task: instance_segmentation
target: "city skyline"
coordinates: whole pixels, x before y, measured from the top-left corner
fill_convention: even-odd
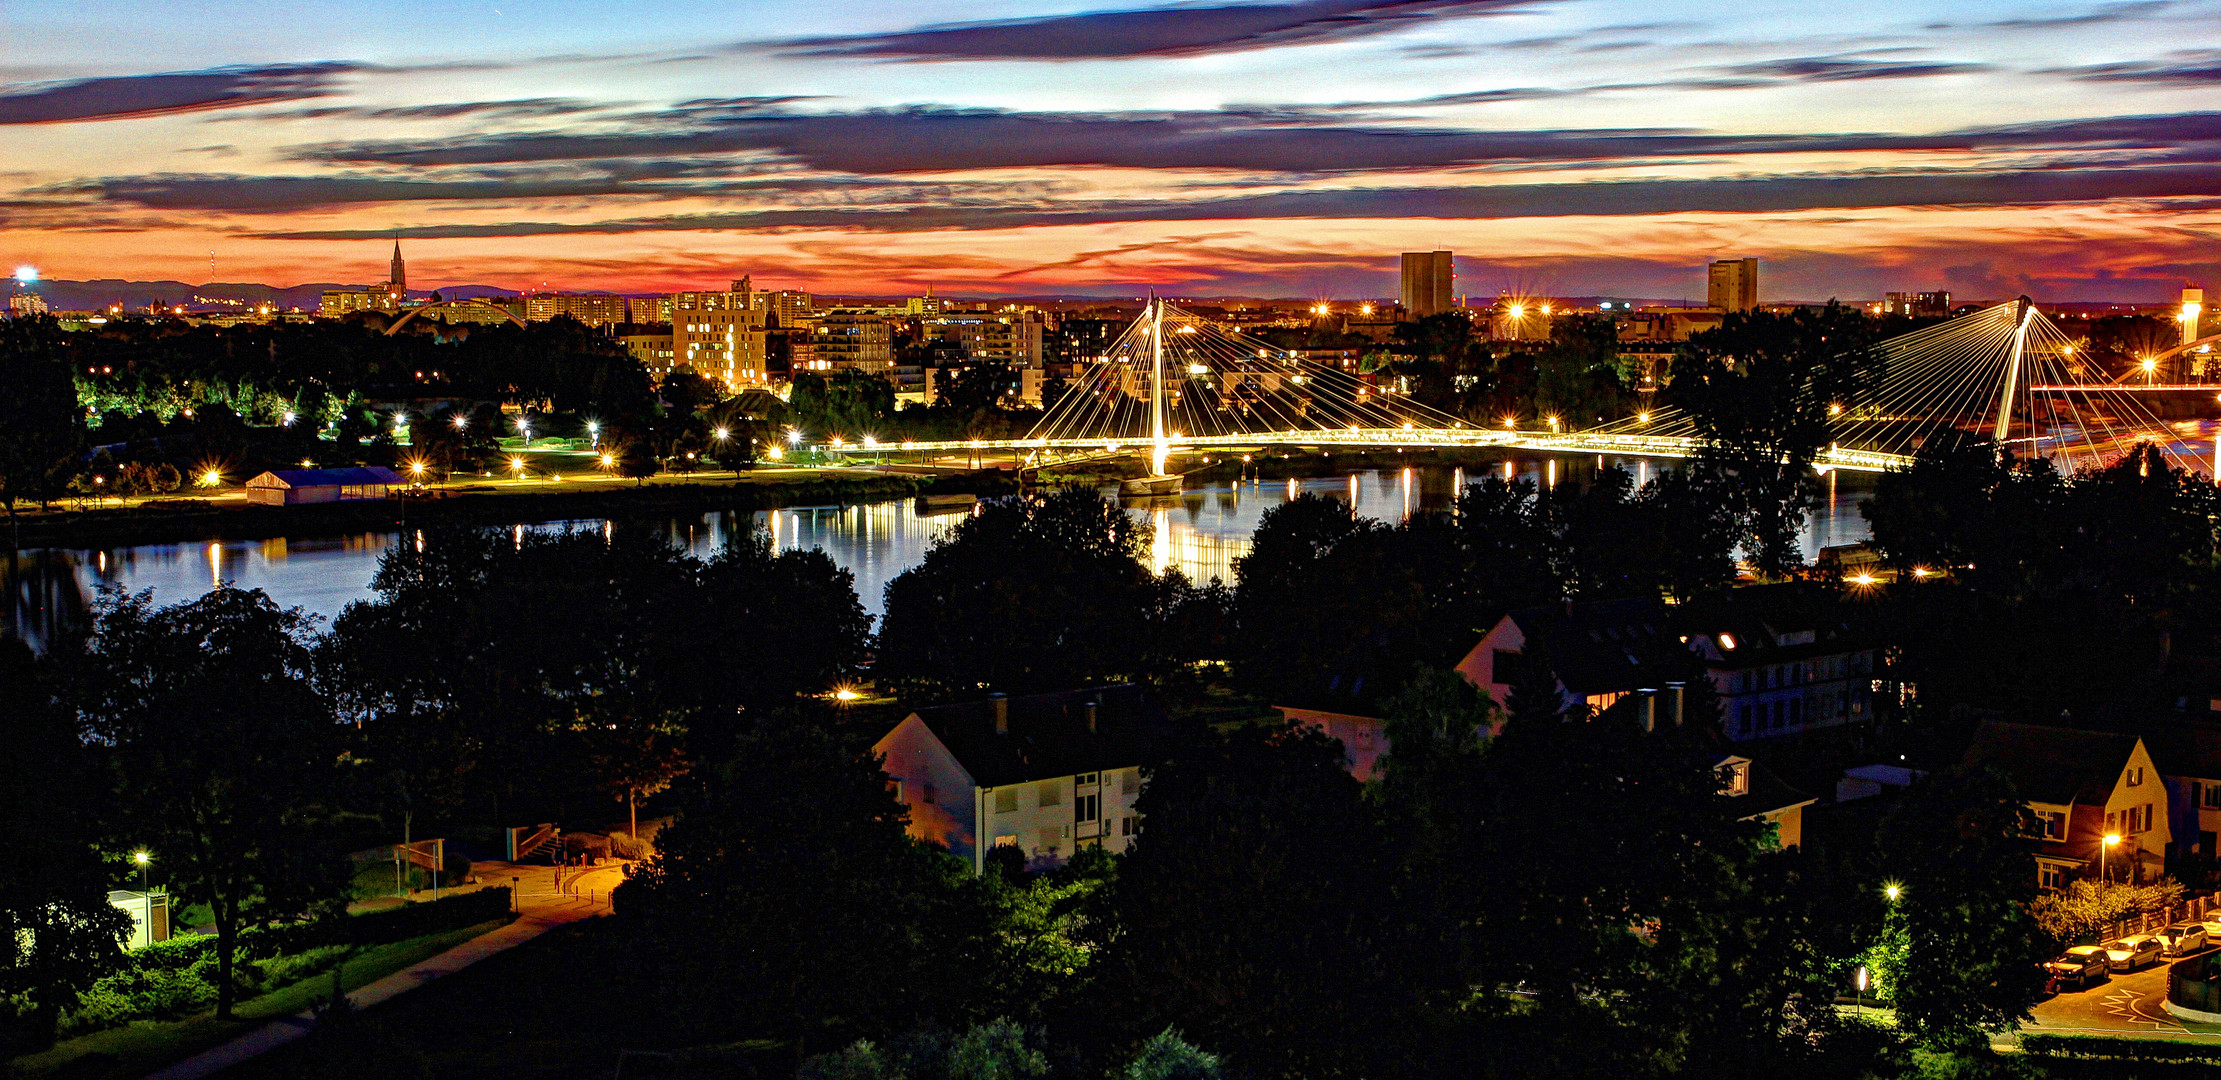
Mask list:
[[[1140,290],[1273,296],[1392,296],[1400,251],[1455,249],[1459,292],[1693,296],[1713,258],[1762,259],[1766,298],[1873,297],[1904,288],[2060,300],[2162,301],[2221,267],[2221,115],[2197,108],[2221,74],[2221,54],[2179,46],[2213,36],[2221,4],[2159,0],[2026,6],[1968,3],[1736,17],[1712,7],[1581,0],[1328,0],[1172,5],[1137,3],[958,5],[640,4],[594,7],[511,2],[470,12],[405,2],[366,19],[356,6],[177,4],[158,25],[109,0],[69,5],[33,0],[0,10],[0,30],[26,44],[0,66],[0,144],[12,166],[0,191],[0,257],[53,278],[306,283],[380,280],[392,238],[408,244],[412,285],[652,291],[702,287],[745,272],[779,287],[876,294],[1131,295]]]

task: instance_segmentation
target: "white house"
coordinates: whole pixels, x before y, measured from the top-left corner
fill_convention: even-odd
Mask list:
[[[910,834],[941,845],[983,871],[989,847],[1016,846],[1034,868],[1059,865],[1082,847],[1097,846],[1122,853],[1138,831],[1133,806],[1142,786],[1141,767],[1153,763],[1166,732],[1167,719],[1137,686],[1117,686],[1013,698],[997,695],[986,700],[917,709],[873,746],[910,815]]]

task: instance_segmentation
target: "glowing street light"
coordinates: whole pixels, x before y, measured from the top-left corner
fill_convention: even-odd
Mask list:
[[[600,464],[605,468],[611,468],[615,466],[616,460],[613,454],[604,453],[599,456]]]
[[[531,434],[531,426],[528,418],[521,416],[515,421],[515,428],[522,436],[525,448],[529,449]]]
[[[453,417],[452,422],[453,427],[458,431],[466,430],[468,423],[468,418],[465,414],[458,413]]]
[[[221,484],[222,477],[219,471],[214,469],[209,469],[202,473],[199,479],[202,486],[207,487],[215,487]]]
[[[2110,850],[2122,841],[2119,833],[2108,833],[2103,836],[2101,850],[2101,884],[2109,879]]]
[[[786,434],[789,445],[799,447],[803,439],[803,432],[797,428],[790,428]]]
[[[142,892],[148,891],[148,875],[151,858],[150,853],[143,849],[133,852],[132,861],[140,871],[142,883]]]
[[[1902,886],[1895,882],[1886,882],[1883,891],[1886,898],[1893,903],[1899,900],[1902,895]]]
[[[519,456],[513,456],[509,462],[511,470],[521,479],[525,471],[526,465],[524,459]]]
[[[718,427],[712,432],[713,438],[721,442],[730,438],[730,433],[728,429],[723,427]]]
[[[281,426],[289,427],[294,423],[297,418],[296,412],[291,411],[287,411],[282,414]]]
[[[586,429],[592,441],[592,448],[598,449],[600,428],[598,421],[590,420],[586,422]]]

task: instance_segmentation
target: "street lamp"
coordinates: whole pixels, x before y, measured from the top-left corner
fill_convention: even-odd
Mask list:
[[[586,428],[592,440],[592,449],[598,449],[599,441],[599,432],[600,428],[598,422],[590,420],[586,424]]]
[[[466,429],[468,425],[468,416],[458,412],[453,418],[452,422],[453,426],[458,432]]]
[[[2108,833],[2103,836],[2101,850],[2101,884],[2109,880],[2109,863],[2110,849],[2121,842],[2121,836],[2116,833]]]
[[[529,445],[531,434],[531,428],[528,418],[521,416],[515,422],[515,427],[522,436],[525,449],[529,449]]]
[[[150,853],[142,849],[134,852],[132,858],[134,863],[139,869],[142,881],[142,892],[148,891],[148,869],[151,862]]]
[[[1855,984],[1857,995],[1857,1010],[1862,1016],[1863,1012],[1863,994],[1869,985],[1870,974],[1867,965],[1861,965],[1856,968],[1855,979]]]

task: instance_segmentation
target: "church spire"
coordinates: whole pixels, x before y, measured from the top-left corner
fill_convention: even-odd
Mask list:
[[[389,286],[398,294],[406,292],[406,278],[405,263],[402,256],[398,239],[396,239],[390,267]]]

